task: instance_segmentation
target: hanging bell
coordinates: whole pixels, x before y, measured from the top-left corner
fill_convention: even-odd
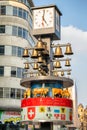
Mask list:
[[[33,74],[34,73],[30,72],[30,77],[33,77]]]
[[[64,71],[61,71],[61,76],[64,76]]]
[[[70,65],[71,67],[70,62],[68,58],[65,62],[65,66],[69,67]]]
[[[41,51],[44,50],[44,46],[42,41],[39,37],[37,44],[35,48],[37,51]]]
[[[40,73],[36,73],[36,77],[40,76]]]
[[[38,63],[34,63],[34,65],[33,69],[36,70],[38,69]]]
[[[39,73],[41,70],[40,66],[38,69]]]
[[[21,57],[29,57],[28,50],[29,49],[24,49],[23,56]]]
[[[31,58],[38,58],[38,54],[37,50],[34,49],[32,52]]]
[[[68,46],[67,44],[65,54],[68,55],[72,55],[73,54],[72,49],[70,44],[68,42]]]
[[[39,63],[43,63],[43,61],[42,56],[39,56],[38,59],[37,63],[38,62]]]
[[[57,58],[61,58],[65,56],[62,54],[62,50],[60,46],[58,46],[55,50],[54,57]]]
[[[29,63],[25,63],[25,65],[24,69],[29,69]]]
[[[58,76],[58,72],[56,71],[54,71],[53,74],[54,76]]]
[[[60,61],[56,61],[55,66],[53,67],[57,68],[61,68],[61,64]]]
[[[71,73],[68,69],[67,75],[71,75]]]

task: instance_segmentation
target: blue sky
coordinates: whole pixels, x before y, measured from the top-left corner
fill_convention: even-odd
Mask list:
[[[87,67],[86,69],[87,65],[87,0],[53,0],[33,0],[35,6],[41,6],[51,4],[56,4],[59,9],[60,10],[62,14],[61,19],[61,38],[60,42],[66,43],[69,42],[72,44],[73,52],[74,50],[74,56],[73,54],[71,63],[72,73],[72,77],[76,80],[78,96],[78,104],[81,103],[85,106],[87,105]]]

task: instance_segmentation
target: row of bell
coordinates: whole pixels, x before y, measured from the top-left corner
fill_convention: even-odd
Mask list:
[[[58,72],[56,70],[53,74],[54,76],[58,76]],[[61,76],[64,76],[64,71],[61,71]],[[67,71],[67,75],[70,75],[72,73],[69,71]]]
[[[62,54],[62,50],[60,46],[56,47],[54,55],[55,58],[60,58],[64,57],[63,52]],[[73,54],[72,49],[70,44],[67,44],[66,48],[65,55],[72,55]]]
[[[56,61],[54,67],[57,68],[61,68],[61,64],[60,61]],[[70,63],[71,62],[67,59],[65,63],[65,66],[69,67],[70,65],[71,67]],[[38,69],[38,63],[36,62],[35,61],[33,69],[35,70]],[[41,62],[43,67],[47,66],[46,61],[44,60]],[[25,69],[29,69],[29,63],[25,63]]]
[[[60,61],[56,61],[54,67],[57,68],[61,68],[61,64]],[[70,65],[71,67],[70,63],[71,62],[67,59],[65,62],[65,66],[69,67]]]
[[[47,51],[43,54],[47,54],[48,56],[47,45],[47,44],[41,41],[43,40],[39,39],[36,46],[35,47],[35,48],[32,52],[31,58],[37,58],[38,56],[38,51],[42,51],[45,50]],[[55,58],[60,58],[64,57],[63,52],[62,54],[62,50],[60,46],[56,47],[54,55]],[[68,44],[67,43],[66,48],[65,54],[68,55],[72,55],[73,54],[72,49],[70,44]],[[23,57],[29,57],[28,50],[29,49],[25,49],[23,55]]]

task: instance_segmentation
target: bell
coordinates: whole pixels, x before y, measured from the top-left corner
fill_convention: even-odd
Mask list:
[[[24,49],[23,56],[21,57],[29,57],[28,50],[29,49]]]
[[[67,75],[71,75],[71,73],[68,69]]]
[[[64,71],[61,71],[61,76],[64,76]]]
[[[61,66],[60,61],[56,61],[55,66],[53,67],[57,68],[61,68]]]
[[[37,50],[34,49],[32,52],[31,58],[37,58],[38,57],[38,53]]]
[[[39,56],[38,59],[38,63],[43,63],[43,61],[42,56]]]
[[[56,71],[54,72],[53,73],[54,76],[58,76],[58,72]]]
[[[41,71],[41,68],[39,66],[38,71]]]
[[[65,63],[65,66],[68,66],[66,67],[71,66],[70,63],[71,62],[67,59]]]
[[[39,51],[40,51],[44,50],[44,46],[42,40],[41,41],[40,37],[38,41],[35,49]]]
[[[36,73],[36,77],[40,76],[40,73]]]
[[[29,69],[29,63],[25,63],[25,67],[23,68],[28,69]]]
[[[57,58],[61,58],[65,56],[62,54],[62,50],[60,46],[58,46],[55,50],[54,57]]]
[[[38,63],[34,63],[34,65],[33,69],[36,70],[38,69]]]
[[[72,55],[73,54],[72,49],[70,44],[69,43],[66,47],[66,49],[65,54],[68,55]]]
[[[34,73],[30,72],[30,77],[33,77],[33,74]]]

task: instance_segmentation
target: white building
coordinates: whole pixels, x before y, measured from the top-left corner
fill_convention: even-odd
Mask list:
[[[31,7],[35,6],[34,5],[32,1],[33,0],[0,0],[0,120],[3,124],[4,123],[7,121],[12,121],[15,123],[19,121],[20,121],[20,116],[21,100],[20,100],[23,96],[24,89],[21,85],[20,87],[20,79],[22,78],[22,74],[24,66],[24,60],[22,59],[23,49],[28,46],[28,47],[34,45],[34,39],[32,35],[32,16]]]

